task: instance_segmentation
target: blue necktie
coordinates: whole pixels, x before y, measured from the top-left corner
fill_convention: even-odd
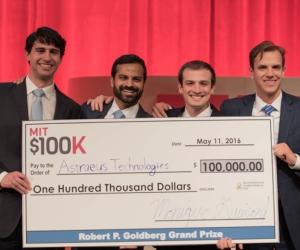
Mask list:
[[[32,114],[31,120],[43,120],[43,113],[42,96],[44,95],[44,91],[41,89],[35,89],[33,92],[35,99],[33,103],[32,104]]]
[[[118,111],[113,112],[113,115],[114,119],[120,119],[125,118],[125,116],[121,110],[116,110]]]
[[[276,110],[272,105],[266,105],[260,110],[262,111],[268,116],[270,116],[272,112]]]

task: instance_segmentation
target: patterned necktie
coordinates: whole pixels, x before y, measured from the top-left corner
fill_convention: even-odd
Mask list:
[[[125,116],[121,110],[116,110],[118,111],[113,112],[113,115],[114,119],[120,119],[125,118]]]
[[[266,105],[260,110],[262,111],[268,116],[270,116],[272,112],[276,110],[272,105]]]
[[[45,94],[43,90],[41,89],[35,89],[32,93],[34,94],[35,98],[34,102],[32,104],[32,115],[31,120],[43,120],[43,111],[42,98],[44,95]]]

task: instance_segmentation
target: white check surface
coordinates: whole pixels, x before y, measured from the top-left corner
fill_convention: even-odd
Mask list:
[[[23,122],[23,171],[30,179],[33,189],[29,194],[23,197],[23,230],[25,246],[85,246],[114,245],[213,244],[221,237],[230,237],[239,242],[278,242],[278,223],[276,162],[272,153],[273,137],[272,118],[230,118],[190,119],[149,119],[95,120]]]

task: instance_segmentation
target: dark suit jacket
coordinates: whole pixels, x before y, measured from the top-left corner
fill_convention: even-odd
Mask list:
[[[4,171],[10,172],[15,171],[21,171],[21,145],[22,139],[21,135],[22,129],[22,121],[28,120],[26,84],[25,81],[19,85],[11,83],[0,84],[0,154],[0,173]],[[21,217],[21,195],[12,189],[0,189],[0,238],[4,238],[10,235],[16,227]],[[54,119],[76,119],[81,117],[81,110],[80,106],[62,93],[56,88],[56,105]]]
[[[87,119],[104,119],[106,115],[111,107],[113,102],[111,102],[107,104],[104,104],[102,112],[96,111],[92,111],[91,106],[86,104],[86,103],[82,105],[83,117]],[[137,113],[136,118],[146,118],[153,117],[148,113],[147,113],[139,104],[139,108]]]
[[[283,216],[286,222],[291,239],[296,249],[300,249],[300,175],[300,171],[290,169],[286,163],[278,159],[277,158],[278,180],[279,197],[281,202],[282,210],[281,216]],[[280,122],[278,141],[278,143],[284,142],[288,144],[292,151],[300,155],[300,99],[296,97],[283,92],[281,107]],[[251,116],[254,102],[255,100],[255,95],[250,95],[244,97],[226,100],[224,102],[221,107],[222,114],[229,116]]]
[[[185,109],[185,106],[183,107],[171,109],[166,111],[167,116],[170,117],[180,117],[182,116]],[[219,111],[211,104],[212,112],[211,116],[221,116],[221,112]]]

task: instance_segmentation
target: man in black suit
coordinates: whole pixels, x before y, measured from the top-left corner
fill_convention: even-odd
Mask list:
[[[285,50],[281,47],[269,41],[266,41],[259,44],[252,49],[249,56],[250,62],[250,72],[256,87],[256,94],[246,96],[224,101],[221,110],[226,116],[259,116],[270,115],[274,117],[274,123],[275,141],[277,144],[273,147],[274,153],[277,157],[277,168],[279,199],[280,244],[257,244],[245,245],[243,249],[271,250],[275,249],[296,250],[300,249],[300,170],[300,161],[299,157],[300,151],[300,99],[284,92],[281,88],[281,81],[283,77],[285,68]],[[223,241],[219,247],[223,249],[227,247],[231,247],[231,241]]]
[[[91,106],[85,103],[82,107],[83,113],[85,118],[91,119],[118,118],[134,118],[151,117],[151,115],[146,112],[139,103],[140,98],[142,95],[144,87],[147,77],[147,72],[144,60],[136,55],[132,54],[127,54],[121,56],[114,61],[111,71],[111,87],[112,87],[114,96],[113,101],[107,104],[105,103],[102,111],[92,110]]]
[[[8,83],[0,85],[0,112],[1,116],[0,123],[0,250],[17,250],[22,249],[21,200],[21,194],[26,194],[31,188],[30,182],[25,175],[21,173],[21,131],[22,121],[35,119],[36,112],[32,111],[38,100],[41,102],[40,119],[73,119],[80,118],[81,114],[81,107],[58,90],[53,81],[54,75],[61,62],[65,49],[65,40],[56,31],[46,27],[41,27],[27,37],[26,42],[26,57],[30,67],[29,73],[22,83],[18,85],[12,83]],[[35,96],[36,90],[41,93],[41,97]]]

